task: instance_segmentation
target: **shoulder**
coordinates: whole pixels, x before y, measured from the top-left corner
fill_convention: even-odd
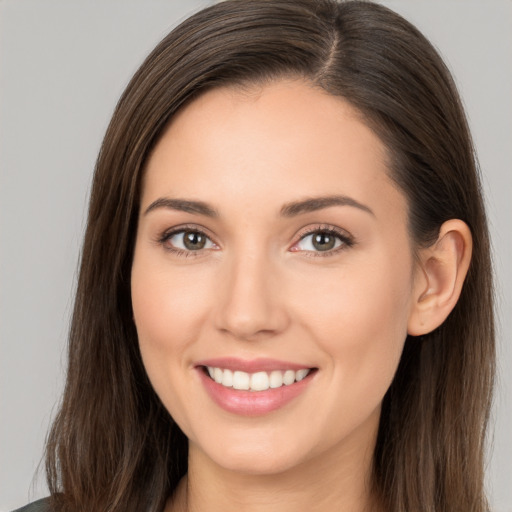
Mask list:
[[[51,512],[50,503],[50,498],[44,498],[29,504],[21,508],[17,509],[11,512]]]

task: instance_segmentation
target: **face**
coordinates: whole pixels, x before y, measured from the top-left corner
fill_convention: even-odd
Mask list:
[[[282,81],[249,90],[219,88],[206,93],[178,113],[150,156],[145,175],[132,273],[133,308],[143,362],[157,395],[190,440],[190,452],[224,469],[257,474],[285,471],[309,461],[343,457],[373,448],[381,403],[396,370],[406,336],[412,300],[415,270],[407,227],[407,201],[388,176],[384,146],[348,103],[300,81]]]

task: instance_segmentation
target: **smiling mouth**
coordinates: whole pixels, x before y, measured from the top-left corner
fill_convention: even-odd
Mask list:
[[[289,386],[304,379],[314,372],[317,368],[305,368],[297,370],[275,370],[270,372],[260,371],[254,373],[250,373],[242,371],[233,371],[229,369],[223,369],[219,367],[203,366],[203,371],[207,375],[214,381],[224,387],[236,390],[251,391],[264,391]]]

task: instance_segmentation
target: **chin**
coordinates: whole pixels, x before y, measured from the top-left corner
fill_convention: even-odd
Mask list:
[[[300,458],[296,452],[294,455],[278,453],[260,452],[260,453],[248,455],[242,454],[237,454],[227,457],[223,457],[217,463],[227,470],[241,474],[255,476],[269,476],[287,472],[300,465]]]
[[[201,450],[214,464],[228,471],[248,475],[273,475],[286,472],[299,465],[307,458],[307,454],[302,451],[297,443],[283,442],[275,443],[268,439],[264,440],[251,440],[251,436],[247,435],[240,443],[229,442],[228,438],[215,445],[211,450]]]

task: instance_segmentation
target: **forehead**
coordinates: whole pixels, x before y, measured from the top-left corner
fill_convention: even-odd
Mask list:
[[[143,193],[143,204],[153,200],[160,194],[198,196],[212,203],[233,198],[248,205],[253,200],[262,204],[273,199],[284,203],[292,196],[340,193],[362,200],[376,199],[387,189],[396,189],[388,174],[386,146],[363,121],[359,112],[347,102],[301,80],[283,80],[260,86],[248,87],[222,87],[208,91],[183,108],[173,119],[148,160]]]

